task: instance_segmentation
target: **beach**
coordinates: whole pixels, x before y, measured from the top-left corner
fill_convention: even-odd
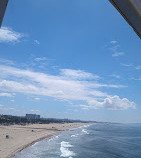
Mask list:
[[[133,124],[101,123],[94,123],[96,124],[82,126],[79,128],[72,129],[70,130],[64,131],[59,134],[43,140],[36,143],[16,154],[13,158],[140,158],[141,156],[141,124]]]
[[[27,147],[35,143],[36,142],[48,137],[58,134],[62,131],[63,131],[78,127],[85,125],[87,124],[85,123],[65,123],[63,124],[54,123],[50,124],[38,124],[22,125],[1,126],[0,127],[0,158],[9,158],[13,156],[18,152]],[[6,137],[7,135],[7,139]]]

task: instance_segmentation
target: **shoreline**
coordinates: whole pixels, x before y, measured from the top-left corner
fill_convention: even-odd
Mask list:
[[[35,144],[36,142],[39,142],[47,138],[51,138],[52,136],[55,136],[55,134],[47,136],[40,138],[24,146],[22,146],[21,148],[17,149],[17,151],[14,151],[14,153],[12,153],[7,157],[6,158],[11,158],[14,157],[18,153],[21,152],[23,150]],[[61,133],[61,132],[56,134],[56,135]],[[62,131],[63,132],[63,131]]]
[[[56,135],[61,133],[61,132],[82,126],[92,124],[90,123],[69,123],[61,124],[57,123],[53,123],[51,124],[33,124],[24,126],[22,125],[3,126],[0,126],[0,155],[4,158],[10,158],[14,156],[19,152],[28,147],[44,139],[49,138]],[[9,137],[7,140],[4,136],[9,135]]]

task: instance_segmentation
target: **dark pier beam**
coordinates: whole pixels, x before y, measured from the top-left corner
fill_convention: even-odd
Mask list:
[[[7,5],[8,4],[8,0],[0,0],[0,27],[1,27],[3,19]]]
[[[119,12],[124,18],[128,23],[134,30],[139,37],[141,38],[141,0],[109,0],[113,5]]]

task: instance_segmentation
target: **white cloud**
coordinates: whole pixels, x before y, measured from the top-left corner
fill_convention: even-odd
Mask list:
[[[15,42],[19,42],[20,40],[23,36],[23,34],[16,32],[11,29],[7,27],[2,27],[0,30],[0,42],[3,43]]]
[[[100,90],[100,88],[123,88],[126,86],[120,85],[112,85],[100,83],[97,79],[99,78],[99,76],[80,70],[65,69],[61,69],[59,74],[57,75],[49,75],[51,74],[37,72],[15,68],[13,67],[0,65],[0,70],[2,79],[0,79],[0,89],[7,92],[15,92],[28,94],[32,94],[40,96],[47,96],[66,101],[83,101],[87,103],[87,107],[82,107],[85,108],[90,108],[92,107],[112,109],[112,105],[114,109],[118,109],[120,105],[116,104],[118,103],[113,103],[118,101],[120,103],[124,103],[122,102],[126,99],[121,99],[116,96],[112,96]],[[126,109],[133,106],[131,106],[132,102],[128,101],[128,103],[126,100],[126,104],[122,104],[121,108]],[[109,101],[109,107],[108,104],[107,98],[113,101],[111,105]],[[11,80],[8,79],[10,78]]]
[[[102,102],[93,100],[89,101],[89,105],[92,106],[90,107],[96,109],[100,107],[103,108],[101,107],[111,110],[122,110],[130,108],[134,108],[136,107],[135,103],[130,101],[126,98],[121,99],[119,96],[108,96],[110,97],[106,97]]]
[[[132,64],[127,64],[121,63],[122,66],[128,67],[132,67],[134,65]]]
[[[41,99],[39,98],[35,97],[37,98],[33,98],[38,101],[39,100]]]
[[[0,97],[11,97],[14,96],[10,93],[0,93]]]
[[[14,62],[12,60],[8,60],[6,59],[0,58],[0,64],[10,65],[14,65]]]
[[[32,113],[40,113],[40,110],[31,110]]]
[[[3,80],[1,81],[0,82],[0,88],[3,90],[11,92],[18,92],[23,93],[36,94],[40,94],[39,91],[42,90],[41,96],[42,94],[43,96],[44,92],[42,89],[35,86],[31,84],[27,84],[14,81]]]
[[[34,43],[38,45],[41,43],[37,40],[34,40]]]
[[[141,77],[137,78],[131,78],[132,80],[136,80],[140,81],[141,79]]]
[[[140,65],[138,66],[132,65],[134,64],[129,64],[121,63],[121,65],[127,67],[131,67],[137,70],[141,70],[141,66]]]
[[[110,76],[114,77],[118,79],[120,79],[120,75],[118,75],[114,74]]]
[[[36,62],[45,61],[48,59],[45,57],[39,57],[34,59]]]
[[[126,54],[122,51],[119,51],[120,45],[115,45],[113,46],[114,45],[110,46],[110,50],[112,51],[112,57],[117,57],[125,55]],[[114,44],[118,43],[116,42],[118,41],[112,41],[109,43]]]
[[[125,55],[125,53],[123,52],[116,52],[111,55],[114,57],[116,57]]]
[[[141,66],[136,66],[135,68],[138,70],[140,70],[141,68]]]
[[[114,40],[109,42],[112,44],[116,44],[118,42]]]
[[[93,88],[103,88],[101,87],[110,88],[126,88],[128,86],[120,85],[108,84],[94,83],[90,83],[87,85],[90,89],[90,87]]]
[[[13,115],[19,115],[21,113],[20,110],[14,109],[16,108],[3,106],[1,107],[0,105],[0,114]],[[19,112],[20,112],[20,113],[19,114]]]
[[[14,108],[8,108],[8,110],[17,110]]]
[[[92,73],[90,73],[80,70],[66,69],[65,69],[60,69],[62,76],[66,76],[67,78],[76,79],[98,79],[101,78],[97,75],[93,75]]]
[[[110,50],[113,52],[118,52],[118,48],[120,48],[120,45],[115,45],[111,47],[110,46]]]

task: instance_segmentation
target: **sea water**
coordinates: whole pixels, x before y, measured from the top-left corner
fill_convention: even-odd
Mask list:
[[[102,123],[97,123],[99,124],[90,125],[81,127],[67,131],[65,131],[58,135],[50,138],[48,138],[36,143],[33,145],[16,154],[17,155],[13,158],[141,158],[141,124],[122,124]]]

